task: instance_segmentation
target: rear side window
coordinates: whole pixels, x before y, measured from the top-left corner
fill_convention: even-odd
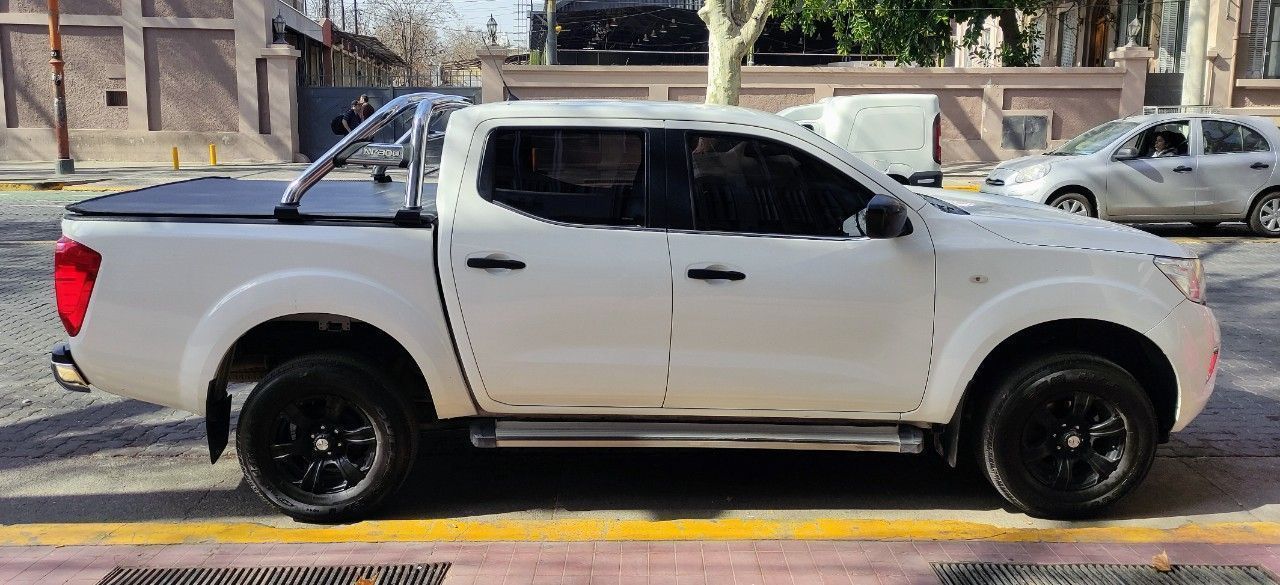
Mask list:
[[[700,231],[807,236],[844,237],[861,235],[854,218],[867,204],[873,195],[872,191],[833,167],[791,146],[767,140],[725,134],[689,133],[687,145],[691,162],[695,228]]]
[[[487,148],[482,194],[487,199],[543,219],[574,224],[613,226],[643,226],[645,222],[646,199],[645,168],[645,134],[641,131],[592,129],[502,129],[491,134]]]
[[[1269,146],[1266,140],[1259,134],[1253,130],[1241,125],[1229,122],[1212,120],[1202,120],[1202,129],[1205,154],[1215,154],[1249,152],[1264,152],[1269,150]]]

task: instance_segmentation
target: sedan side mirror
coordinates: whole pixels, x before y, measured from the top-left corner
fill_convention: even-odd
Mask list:
[[[895,198],[881,194],[874,196],[863,211],[863,223],[864,233],[871,239],[882,239],[895,238],[910,233],[908,225],[908,217],[905,205]]]
[[[1113,160],[1120,161],[1136,159],[1139,155],[1136,149],[1131,147],[1124,147],[1126,148],[1121,148],[1116,151],[1113,156]]]

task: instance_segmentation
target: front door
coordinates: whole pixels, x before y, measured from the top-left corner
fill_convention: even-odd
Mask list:
[[[1105,206],[1107,215],[1113,218],[1150,218],[1188,216],[1194,214],[1200,179],[1196,169],[1199,156],[1194,156],[1193,135],[1189,119],[1156,123],[1126,141],[1119,149],[1131,148],[1138,158],[1108,161],[1106,197],[1099,203]]]
[[[1244,125],[1223,120],[1200,119],[1203,154],[1200,158],[1198,171],[1201,175],[1201,187],[1197,201],[1196,214],[1200,216],[1244,216],[1251,197],[1265,186],[1273,175],[1277,161],[1275,153],[1266,139],[1258,132]]]
[[[483,390],[493,400],[510,405],[563,406],[661,407],[666,381],[670,333],[671,283],[665,230],[648,228],[647,200],[662,182],[651,177],[648,145],[655,129],[631,126],[498,128],[489,134],[479,181],[461,184],[450,250],[455,290],[463,321],[452,325],[465,331],[465,351],[473,356]]]
[[[874,412],[901,412],[916,408],[921,398],[929,368],[934,306],[934,253],[926,229],[918,223],[911,235],[887,240],[866,239],[857,228],[855,216],[881,188],[822,150],[764,131],[752,136],[714,132],[717,126],[685,124],[682,145],[687,166],[671,181],[690,190],[693,229],[673,230],[669,236],[673,292],[671,366],[665,407],[697,409]]]

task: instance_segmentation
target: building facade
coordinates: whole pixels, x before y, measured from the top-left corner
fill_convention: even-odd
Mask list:
[[[175,146],[186,160],[203,160],[209,144],[217,144],[221,161],[293,161],[298,150],[298,89],[304,84],[340,83],[360,77],[373,81],[395,63],[385,64],[362,42],[304,16],[283,0],[61,0],[61,27],[71,154],[76,159],[130,161],[166,161]],[[51,160],[57,157],[53,136],[53,97],[45,0],[0,0],[0,160]],[[272,21],[285,20],[285,35],[275,35]]]

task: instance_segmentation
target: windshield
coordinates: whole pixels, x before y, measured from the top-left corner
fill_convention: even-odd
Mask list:
[[[1139,123],[1130,121],[1118,120],[1104,123],[1083,133],[1054,150],[1046,153],[1052,155],[1086,155],[1095,153],[1110,144],[1130,130],[1136,127]]]

